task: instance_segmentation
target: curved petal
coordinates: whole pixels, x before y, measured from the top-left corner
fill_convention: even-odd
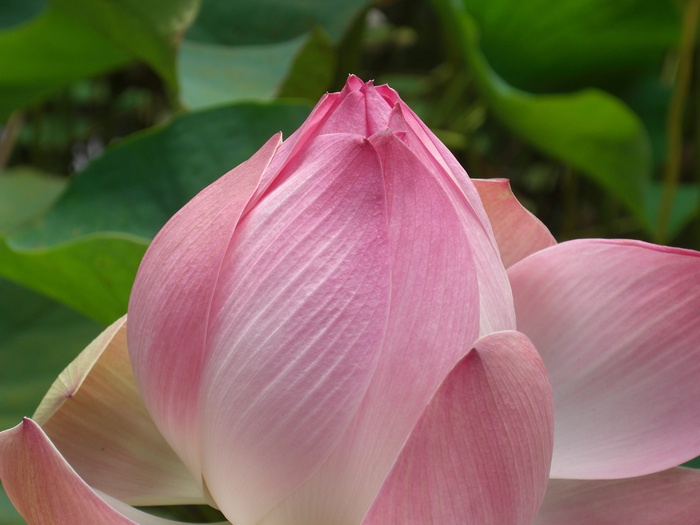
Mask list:
[[[556,244],[556,241],[544,224],[525,208],[519,202],[512,192],[509,181],[505,179],[493,179],[485,180],[471,179],[478,191],[487,214],[491,223],[503,263],[507,268],[529,255],[543,249]]]
[[[128,344],[137,384],[147,406],[160,430],[197,479],[200,475],[198,420],[199,392],[207,325],[211,300],[222,262],[234,231],[243,211],[280,143],[280,135],[275,135],[252,157],[203,190],[174,216],[156,236],[145,255],[136,277],[129,304]]]
[[[116,509],[104,498],[83,481],[59,453],[38,424],[30,419],[26,419],[17,426],[0,433],[0,478],[11,501],[29,525],[72,525],[84,523],[98,523],[102,525],[164,525],[176,522],[155,517],[132,508],[128,510],[129,518]]]
[[[96,489],[133,504],[144,505],[203,503],[203,497],[198,485],[156,428],[141,399],[135,384],[126,345],[126,316],[111,325],[76,358],[58,377],[36,411],[34,418],[68,462],[88,484]]]
[[[700,253],[630,241],[581,240],[563,243],[536,253],[517,263],[509,269],[515,300],[519,329],[531,339],[542,355],[552,381],[555,403],[555,449],[551,475],[558,478],[605,479],[643,475],[675,466],[700,454],[700,402],[700,344],[700,322]]]
[[[376,371],[361,407],[350,428],[329,458],[315,475],[261,522],[267,524],[285,523],[289,525],[358,524],[365,515],[410,433],[439,384],[478,337],[479,302],[471,240],[461,216],[439,183],[398,137],[387,131],[370,138],[382,161],[388,202],[391,276],[391,304],[384,343]]]
[[[390,298],[389,247],[383,179],[377,154],[367,140],[355,134],[322,135],[313,140],[308,149],[285,168],[296,172],[268,194],[242,219],[222,266],[222,273],[212,305],[201,397],[201,418],[203,475],[211,495],[228,519],[238,524],[256,523],[261,516],[306,480],[331,453],[357,411],[374,372],[385,332]]]
[[[413,112],[388,86],[380,86],[387,97],[395,96],[398,101],[394,107],[389,123],[391,129],[395,131],[404,131],[402,138],[410,149],[434,175],[441,184],[446,194],[451,196],[455,206],[469,230],[470,241],[475,248],[473,256],[476,267],[480,301],[480,335],[515,328],[515,318],[512,302],[512,296],[507,276],[499,253],[499,249],[488,218],[477,191],[468,175],[449,151]]]
[[[405,525],[452,524],[530,525],[544,496],[552,454],[553,426],[552,392],[546,370],[536,350],[525,336],[517,332],[500,332],[482,338],[449,374],[425,410],[362,525],[384,525],[392,523]]]
[[[534,525],[617,525],[621,524],[648,525],[697,525],[700,515],[700,470],[681,468],[674,468],[669,470],[641,477],[616,480],[551,480],[542,507]]]

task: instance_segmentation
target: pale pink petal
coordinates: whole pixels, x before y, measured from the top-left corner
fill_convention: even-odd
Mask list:
[[[104,498],[83,481],[59,453],[38,424],[28,418],[17,426],[0,433],[0,479],[7,494],[15,507],[30,525],[66,525],[87,524],[114,525],[164,525],[176,522],[155,517],[132,508],[128,510],[129,518],[111,505],[112,498]]]
[[[543,505],[533,525],[619,525],[623,524],[644,525],[697,525],[700,521],[700,470],[681,468],[674,468],[669,470],[641,477],[615,480],[551,480],[547,492]]]
[[[520,261],[509,269],[515,300],[519,330],[526,334],[540,351],[551,377],[555,402],[555,446],[552,477],[587,479],[605,479],[643,475],[675,466],[700,454],[700,380],[700,344],[700,253],[692,251],[662,247],[635,241],[580,240],[563,243],[538,252]]]
[[[530,525],[544,496],[552,453],[553,425],[552,393],[546,370],[536,350],[525,336],[517,332],[500,332],[483,337],[449,374],[425,410],[363,523],[367,525],[399,524],[404,525],[483,525]]]
[[[480,336],[493,332],[515,328],[515,319],[509,283],[489,221],[476,189],[464,170],[447,149],[403,102],[395,104],[389,123],[393,131],[404,131],[402,138],[410,149],[435,176],[454,203],[469,231],[470,242],[475,246],[474,256],[477,272],[481,306],[480,327]],[[385,91],[394,91],[384,85]]]
[[[96,489],[133,504],[146,505],[189,503],[204,503],[203,497],[198,485],[158,431],[143,404],[135,384],[126,345],[126,316],[111,325],[72,362],[57,378],[33,416],[63,456],[86,482]]]
[[[556,244],[556,241],[544,224],[525,208],[519,202],[513,194],[508,179],[495,179],[483,180],[471,179],[478,191],[487,214],[491,223],[503,263],[507,268],[527,256],[537,251]]]
[[[331,453],[358,409],[376,367],[386,327],[390,295],[389,250],[384,185],[378,156],[367,139],[357,135],[335,134],[316,137],[305,151],[284,168],[295,172],[262,198],[240,223],[222,266],[208,331],[208,349],[201,395],[203,475],[210,493],[228,519],[237,524],[256,523],[260,517],[308,478]]]
[[[129,307],[128,343],[136,380],[145,402],[159,429],[195,476],[200,477],[198,420],[199,392],[210,303],[219,277],[220,267],[234,230],[247,203],[280,143],[280,135],[271,139],[252,157],[203,190],[171,219],[154,239],[140,266],[132,292]]]
[[[478,337],[478,291],[470,238],[460,215],[440,185],[396,135],[385,132],[369,139],[377,150],[383,166],[388,203],[391,250],[391,305],[382,355],[361,409],[350,428],[332,455],[315,476],[268,516],[261,523],[294,525],[357,524],[368,510],[406,440],[432,395],[447,374]]]

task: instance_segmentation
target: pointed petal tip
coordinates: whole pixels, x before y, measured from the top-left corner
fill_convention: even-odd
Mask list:
[[[99,348],[88,347],[69,365],[49,391],[37,412],[40,419],[34,418],[61,454],[87,483],[94,488],[131,503],[153,504],[201,501],[201,495],[196,484],[155,426],[143,403],[135,383],[126,345],[124,318],[105,331],[114,335],[111,339],[103,334],[97,338]],[[73,376],[78,378],[79,389],[70,388]]]
[[[176,524],[171,521],[152,516],[127,505],[90,487],[66,461],[39,425],[30,418],[25,417],[17,427],[0,433],[0,476],[4,488],[10,500],[29,525],[42,525],[48,523],[56,525],[72,525],[78,523],[99,523],[105,525],[157,525]]]
[[[529,255],[543,249],[556,244],[556,241],[545,225],[520,203],[515,196],[508,179],[472,179],[480,197],[491,224],[503,263],[507,268]]]
[[[111,344],[121,344],[125,337],[126,315],[115,321],[102,332],[62,371],[51,386],[32,416],[34,420],[43,425],[59,410],[66,401],[74,396],[81,388],[92,369],[105,351]]]
[[[345,85],[340,93],[346,95],[351,92],[359,90],[364,86],[365,82],[355,75],[354,74],[350,74],[347,79]]]

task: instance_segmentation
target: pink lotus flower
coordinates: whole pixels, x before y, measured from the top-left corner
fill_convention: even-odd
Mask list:
[[[541,359],[526,337],[516,331],[512,294],[489,223],[476,190],[463,169],[390,88],[350,78],[342,92],[324,96],[304,125],[285,142],[275,135],[253,157],[207,188],[173,217],[154,240],[141,265],[129,305],[128,348],[135,379],[131,379],[124,349],[124,319],[116,323],[63,375],[32,420],[0,435],[0,475],[13,502],[31,523],[151,523],[154,519],[126,505],[208,502],[218,507],[231,523],[284,525],[424,523],[531,523],[545,492],[552,450],[552,391]]]
[[[580,241],[556,245],[545,228],[520,207],[501,182],[478,182],[486,212],[473,185],[451,155],[387,86],[375,87],[351,77],[342,93],[325,96],[301,129],[281,144],[275,136],[254,157],[205,190],[173,218],[154,241],[139,272],[129,311],[129,359],[124,318],[110,327],[58,379],[33,418],[0,435],[0,476],[11,498],[30,523],[171,523],[128,506],[211,502],[235,524],[453,524],[648,523],[691,524],[700,509],[696,471],[671,468],[698,453],[699,325],[699,254],[628,241]],[[541,360],[527,337],[513,330],[516,326],[536,343],[553,378],[555,407]],[[555,450],[544,504],[539,512]]]
[[[627,240],[584,239],[557,244],[546,228],[517,202],[505,180],[475,181],[489,216],[513,290],[518,328],[532,340],[545,362],[553,387],[555,414],[554,452],[547,495],[534,525],[658,525],[694,525],[700,523],[700,470],[675,467],[700,453],[700,253]]]

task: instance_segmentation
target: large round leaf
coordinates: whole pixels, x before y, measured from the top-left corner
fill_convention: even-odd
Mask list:
[[[48,7],[34,17],[28,18],[42,8],[40,3],[33,1],[24,6],[15,1],[2,8],[0,15],[7,13],[7,19],[0,26],[8,28],[0,32],[0,103],[0,119],[7,117],[11,112],[47,96],[71,82],[118,68],[136,59],[145,61],[162,76],[172,89],[176,90],[175,58],[176,42],[195,16],[200,0],[150,0],[146,2],[138,0],[123,0],[107,2],[95,2],[88,0],[53,0]],[[12,23],[25,22],[18,25]]]
[[[509,0],[460,0],[481,29],[482,37],[481,46],[490,63],[509,83],[530,91],[554,91],[576,89],[590,85],[609,86],[620,80],[633,78],[633,74],[658,63],[664,51],[676,45],[680,31],[680,11],[673,2],[651,2],[647,0],[569,0],[565,2],[554,0],[523,0],[516,2]]]
[[[572,93],[537,95],[520,90],[510,85],[492,69],[481,49],[479,28],[472,17],[460,3],[447,0],[435,0],[446,24],[458,44],[462,58],[469,67],[480,91],[500,120],[514,132],[542,151],[570,165],[589,177],[622,202],[647,224],[645,201],[652,169],[651,148],[647,133],[639,117],[617,98],[599,89],[587,89]]]
[[[286,41],[309,32],[316,26],[322,26],[335,42],[340,39],[360,10],[370,3],[366,0],[309,0],[302,2],[290,2],[286,0],[240,0],[233,2],[226,0],[204,0],[197,18],[187,34],[188,40],[234,46],[264,44]]]
[[[0,82],[0,119],[4,119],[13,111],[36,101],[75,80],[108,71],[128,63],[130,57],[128,53],[113,44],[96,30],[58,9],[51,7],[26,23],[0,32]]]
[[[275,103],[271,104],[243,103],[179,116],[164,126],[134,135],[116,144],[86,167],[49,212],[35,227],[12,239],[12,246],[17,249],[44,249],[93,234],[108,232],[150,240],[172,215],[204,187],[252,155],[270,136],[281,130],[287,135],[299,126],[311,108],[302,104]]]
[[[176,88],[175,61],[176,46],[182,35],[194,18],[199,7],[200,0],[113,0],[109,2],[96,2],[92,0],[52,0],[55,7],[69,14],[86,25],[94,28],[106,39],[117,47],[126,50],[129,54],[150,64],[172,88]]]

